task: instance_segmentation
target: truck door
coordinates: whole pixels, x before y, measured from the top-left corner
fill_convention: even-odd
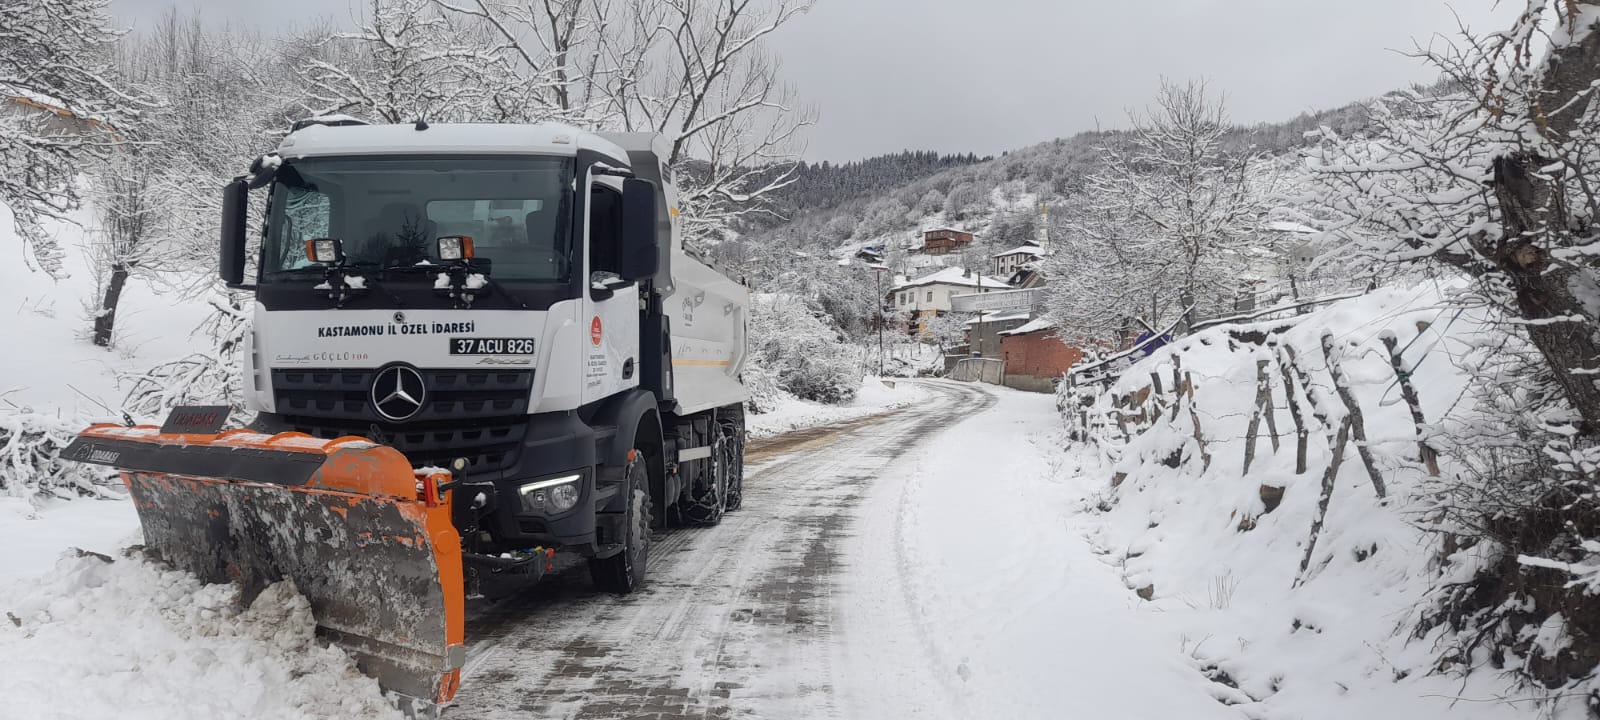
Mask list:
[[[622,247],[620,184],[609,178],[591,180],[589,186],[586,241],[586,272],[589,282],[586,306],[590,308],[585,349],[582,403],[587,404],[639,385],[639,288],[637,283],[617,286]]]

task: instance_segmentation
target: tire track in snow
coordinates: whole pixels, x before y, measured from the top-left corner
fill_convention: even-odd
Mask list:
[[[656,534],[646,588],[622,599],[593,591],[583,564],[569,565],[521,598],[473,609],[467,629],[471,648],[457,704],[445,711],[445,718],[779,718],[839,716],[833,689],[838,649],[835,590],[844,559],[838,556],[852,530],[857,507],[880,472],[954,420],[992,403],[992,396],[972,386],[927,382],[933,397],[922,405],[832,426],[796,432],[751,444],[745,506],[715,527],[679,529]]]

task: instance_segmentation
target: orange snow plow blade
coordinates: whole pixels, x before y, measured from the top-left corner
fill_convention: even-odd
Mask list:
[[[451,521],[451,505],[434,488],[449,476],[420,477],[399,451],[357,437],[328,441],[297,433],[269,435],[239,430],[212,435],[162,433],[159,428],[97,425],[86,430],[62,453],[65,459],[117,467],[136,505],[147,546],[163,559],[210,582],[237,582],[250,600],[268,584],[289,579],[311,603],[319,634],[342,647],[386,689],[423,702],[445,703],[455,695],[464,654],[464,593],[460,539]]]

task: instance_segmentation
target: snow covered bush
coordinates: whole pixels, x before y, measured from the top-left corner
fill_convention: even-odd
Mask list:
[[[41,494],[69,497],[82,495],[97,496],[104,493],[113,475],[100,467],[61,460],[60,453],[87,423],[21,409],[0,409],[0,495],[16,497],[30,497]]]
[[[160,363],[142,373],[134,374],[126,378],[132,382],[123,406],[127,412],[144,422],[160,422],[173,407],[185,405],[225,405],[231,408],[230,425],[240,426],[249,420],[243,399],[243,356],[244,342],[250,326],[249,314],[242,297],[237,295],[217,295],[210,300],[214,313],[197,332],[209,336],[207,349]]]
[[[801,297],[783,294],[757,294],[752,296],[748,343],[751,367],[745,371],[746,382],[751,386],[752,409],[757,412],[770,408],[779,391],[801,399],[827,403],[842,403],[854,398],[862,382],[859,351],[845,342],[841,334],[824,320],[824,314]]]

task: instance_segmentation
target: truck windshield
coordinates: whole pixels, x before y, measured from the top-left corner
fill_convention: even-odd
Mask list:
[[[494,279],[563,282],[570,278],[570,225],[573,166],[572,159],[524,156],[497,158],[350,158],[310,158],[284,163],[275,175],[262,263],[263,282],[282,282],[307,276],[300,269],[319,266],[306,259],[305,244],[308,239],[335,238],[341,240],[350,269],[373,269],[387,275],[426,269],[442,262],[437,255],[438,236],[468,236],[474,239],[476,265]]]

